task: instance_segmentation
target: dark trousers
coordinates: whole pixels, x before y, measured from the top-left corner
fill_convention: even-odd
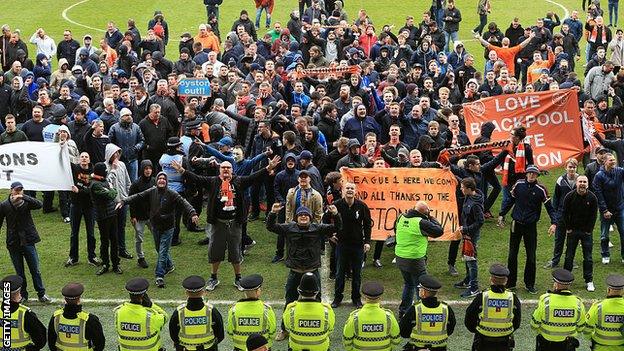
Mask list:
[[[500,183],[496,175],[493,171],[491,172],[487,172],[483,174],[485,183],[487,183],[486,188],[487,191],[487,185],[491,186],[492,189],[486,199],[484,205],[484,211],[490,211],[491,208],[500,194],[502,188]]]
[[[76,262],[79,260],[79,236],[81,220],[84,216],[85,225],[87,236],[87,254],[89,261],[96,257],[95,251],[96,241],[94,233],[94,210],[90,203],[88,204],[84,204],[77,200],[76,202],[71,204],[70,209],[70,221],[71,225],[70,244],[70,250],[69,257]]]
[[[516,287],[517,276],[518,256],[520,246],[520,242],[524,239],[524,243],[526,254],[526,259],[524,271],[524,283],[527,288],[534,288],[535,281],[536,267],[537,228],[536,223],[522,224],[512,220],[509,247],[509,254],[507,264],[510,271],[507,287]]]
[[[53,191],[43,191],[42,194],[43,200],[43,204],[42,208],[44,212],[49,212],[51,211],[53,207],[54,193]],[[34,198],[36,198],[36,192],[34,191],[25,191],[25,194]]]
[[[593,242],[591,233],[586,233],[578,230],[574,230],[567,235],[566,253],[565,258],[564,269],[572,272],[575,253],[579,242],[581,243],[583,258],[583,276],[586,283],[593,281],[593,265],[592,254]]]
[[[256,181],[252,187],[251,196],[251,215],[258,215],[260,211],[260,200],[261,190],[264,189],[265,196],[266,200],[266,215],[270,210],[272,205],[275,201],[274,190],[274,177],[266,176]]]
[[[113,268],[118,267],[120,262],[119,255],[119,250],[117,238],[117,216],[113,216],[108,218],[97,220],[98,227],[100,234],[100,257],[104,266],[109,266],[112,261]],[[108,254],[110,249],[110,255]]]
[[[472,31],[479,33],[480,35],[487,24],[487,13],[485,14],[480,14],[479,17],[479,21],[480,19],[479,25]]]
[[[300,18],[303,18],[304,10],[312,5],[312,1],[310,0],[299,0],[298,5],[299,3],[299,10]]]
[[[545,339],[539,334],[536,338],[536,346],[535,351],[573,351],[579,346],[575,347],[573,345],[578,343],[578,339],[572,338],[562,342],[552,342]]]
[[[381,255],[385,242],[386,241],[374,240],[375,244],[373,254],[373,260],[377,260],[381,259]],[[363,261],[366,261],[367,255],[365,252],[363,255]],[[346,272],[349,272],[348,268]]]
[[[566,239],[566,235],[564,227],[560,225],[556,228],[554,240],[553,255],[552,260],[553,266],[557,266],[560,262],[563,251],[564,246]]]
[[[290,303],[297,300],[299,296],[299,292],[297,290],[302,277],[305,273],[296,272],[290,269],[287,279],[285,287],[285,301],[284,308]],[[319,270],[317,269],[311,272],[316,276],[319,285],[319,292],[316,297],[318,301],[321,301],[321,282]],[[283,320],[281,326],[283,331],[285,329]]]
[[[285,238],[283,235],[279,234],[277,235],[276,250],[275,255],[279,257],[284,257]],[[278,214],[278,218],[277,219],[278,223],[284,223],[285,221],[285,208],[282,208]]]
[[[61,217],[65,218],[70,217],[70,208],[71,204],[70,199],[70,191],[60,191],[58,192],[59,196],[59,207],[61,215]]]
[[[473,339],[472,351],[508,351],[513,350],[514,341],[508,337],[499,337],[495,338],[493,337],[486,337],[478,333],[476,333]]]
[[[125,232],[126,222],[128,210],[128,205],[125,205],[118,210],[117,209],[116,224],[117,226],[115,232],[117,236],[117,244],[119,252],[123,252],[126,251],[125,236]]]
[[[448,265],[450,265],[454,266],[456,262],[460,244],[461,240],[451,240],[450,243],[448,255],[448,259],[447,261]]]
[[[360,301],[361,294],[360,296],[361,275],[363,256],[364,253],[362,245],[342,244],[337,244],[336,249],[337,270],[335,282],[334,299],[341,301],[344,295],[345,279],[348,266],[352,273],[352,284],[351,297],[352,301]]]
[[[184,208],[181,204],[177,204],[175,210],[175,212],[173,236],[171,241],[175,243],[179,241],[180,232],[181,228],[180,226],[184,212]],[[184,197],[184,193],[179,193],[180,196]]]
[[[26,262],[33,281],[34,287],[39,297],[45,295],[45,290],[42,279],[41,273],[39,269],[39,257],[35,245],[24,245],[26,246],[12,247],[8,248],[12,263],[15,269],[17,275],[19,275],[23,280],[21,291],[21,294],[24,299],[28,299],[27,284],[27,279],[25,273],[24,261]]]

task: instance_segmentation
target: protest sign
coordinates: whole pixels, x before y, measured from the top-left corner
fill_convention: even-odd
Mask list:
[[[385,240],[389,235],[393,235],[395,222],[399,214],[414,208],[418,201],[425,201],[432,210],[432,214],[441,224],[444,228],[444,235],[436,240],[453,240],[460,239],[454,233],[459,227],[456,193],[457,181],[454,175],[448,170],[429,168],[388,168],[384,169],[342,168],[341,172],[343,177],[356,184],[357,197],[366,203],[370,209],[373,223],[372,240]]]
[[[178,96],[211,96],[210,83],[209,79],[203,78],[186,78],[178,81]]]
[[[578,103],[577,93],[574,89],[562,90],[531,93],[509,94],[482,99],[471,103],[464,104],[463,108],[467,135],[472,142],[479,136],[482,124],[489,121],[496,125],[490,140],[499,140],[508,139],[513,128],[521,125],[526,127],[528,137],[524,140],[532,146],[534,163],[542,169],[550,169],[561,165],[569,158],[578,158],[582,155],[583,147],[582,128]]]
[[[18,181],[22,183],[25,190],[36,190],[45,191],[68,190],[72,190],[73,180],[67,147],[63,147],[58,143],[32,142],[17,142],[1,145],[0,148],[0,188],[9,189],[12,182]]]

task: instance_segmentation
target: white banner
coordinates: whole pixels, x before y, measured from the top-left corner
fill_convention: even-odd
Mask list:
[[[67,148],[61,147],[60,143],[30,142],[18,142],[0,145],[0,188],[9,189],[11,184],[16,181],[22,182],[25,190],[51,191],[58,190],[71,190],[73,183],[72,175],[68,152]]]

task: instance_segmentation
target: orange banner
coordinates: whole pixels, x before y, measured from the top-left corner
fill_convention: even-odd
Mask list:
[[[569,158],[580,158],[583,152],[583,145],[582,128],[578,103],[577,92],[572,89],[552,91],[501,95],[483,99],[470,103],[464,104],[463,109],[467,132],[469,139],[473,141],[479,136],[482,124],[489,121],[494,123],[495,127],[491,140],[499,140],[508,139],[513,128],[521,125],[527,127],[527,138],[524,140],[532,146],[534,163],[542,169],[550,169],[561,165]]]
[[[415,207],[417,201],[425,201],[433,211],[433,215],[441,224],[444,228],[444,235],[436,240],[455,240],[460,239],[453,233],[459,228],[459,221],[456,194],[457,181],[454,175],[448,170],[429,168],[389,168],[383,169],[353,168],[341,168],[343,177],[356,184],[358,198],[363,201],[369,206],[373,223],[372,240],[384,240],[389,236],[394,234],[394,225],[399,214]]]

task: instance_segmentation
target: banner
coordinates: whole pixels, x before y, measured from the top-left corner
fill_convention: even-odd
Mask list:
[[[577,92],[573,89],[541,92],[501,95],[483,99],[470,103],[464,104],[463,109],[467,132],[469,139],[473,141],[479,136],[482,124],[489,121],[495,124],[495,129],[490,140],[499,140],[508,139],[513,128],[521,125],[527,128],[527,138],[524,140],[532,146],[534,163],[542,169],[550,169],[561,165],[569,158],[579,158],[583,152],[582,126],[578,104]]]
[[[210,83],[209,79],[205,78],[184,78],[178,82],[178,96],[211,96]]]
[[[432,168],[388,168],[384,169],[342,168],[341,173],[343,177],[356,184],[357,197],[366,203],[370,209],[373,225],[371,236],[373,240],[385,240],[388,236],[393,235],[395,222],[399,214],[414,208],[418,201],[425,201],[433,212],[431,213],[441,224],[444,228],[444,235],[436,240],[453,240],[460,239],[454,233],[459,227],[459,221],[456,194],[457,181],[455,177],[450,171]]]
[[[73,181],[68,151],[58,143],[32,142],[18,142],[0,145],[0,188],[10,189],[11,183],[17,181],[21,182],[26,190],[52,191],[61,190],[72,190]]]

